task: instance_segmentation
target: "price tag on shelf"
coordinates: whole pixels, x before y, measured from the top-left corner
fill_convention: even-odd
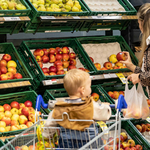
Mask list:
[[[116,74],[119,78],[123,84],[126,84],[127,81],[125,77],[122,73],[116,73]]]
[[[18,17],[3,17],[5,21],[19,21],[22,20]]]
[[[118,76],[114,73],[110,73],[112,74],[109,74],[111,78],[116,78]]]
[[[98,17],[96,16],[92,16],[93,19],[98,19]]]
[[[40,16],[41,19],[57,19],[53,16]]]
[[[107,79],[107,78],[111,78],[109,74],[104,74],[104,78]]]
[[[71,16],[75,19],[82,19],[78,16]]]
[[[150,124],[150,117],[147,117],[146,122],[147,120]]]
[[[98,123],[102,130],[103,131],[107,129],[108,129],[108,128],[105,122],[101,121],[96,122]],[[107,132],[104,134],[108,134],[108,130]]]

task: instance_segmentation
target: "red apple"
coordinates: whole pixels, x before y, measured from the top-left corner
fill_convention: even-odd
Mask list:
[[[73,52],[72,51],[69,55],[70,61],[72,59],[76,59],[76,54]]]
[[[62,54],[62,48],[58,47],[54,48],[56,49],[56,54]]]
[[[70,51],[68,47],[64,47],[63,46],[62,51],[64,54],[68,54]]]
[[[35,113],[35,111],[33,107],[28,107],[29,111],[29,113]]]
[[[43,67],[43,63],[41,62],[37,62],[39,65],[41,69]]]
[[[11,126],[15,125],[19,125],[19,122],[16,120],[11,120]]]
[[[57,61],[59,60],[55,61],[54,66],[61,65],[63,65],[62,61]]]
[[[27,117],[29,116],[29,111],[28,107],[24,107],[23,109],[22,107],[21,113]]]
[[[147,99],[147,104],[150,105],[150,99]]]
[[[4,104],[3,106],[5,111],[10,111],[11,110],[11,106],[8,104]]]
[[[103,66],[108,69],[111,69],[112,68],[112,64],[109,62],[105,62]]]
[[[32,122],[35,122],[35,114],[31,113],[30,113],[28,117],[28,120]]]
[[[94,59],[91,57],[89,57],[93,63],[94,63]]]
[[[62,64],[63,64],[63,68],[67,68],[69,65],[69,61],[63,61]]]
[[[111,98],[114,98],[114,95],[112,91],[109,91],[108,94]]]
[[[49,68],[49,72],[52,72],[56,73],[57,72],[57,68],[54,66],[50,66]]]
[[[42,62],[44,63],[48,63],[49,61],[49,57],[47,55],[43,55],[45,56],[42,56]]]
[[[7,68],[3,66],[0,68],[0,70],[2,74],[6,74],[7,72]]]
[[[63,61],[68,61],[69,59],[69,55],[67,54],[63,54],[62,57],[63,57]]]
[[[20,150],[21,149],[18,145],[17,147],[16,145],[15,150]]]
[[[1,80],[7,80],[7,75],[6,74],[2,74],[0,77]]]
[[[43,56],[44,55],[44,51],[41,49],[36,49],[33,54],[36,56]]]
[[[116,56],[117,60],[120,61],[125,61],[125,54],[123,52],[119,52]]]
[[[71,65],[77,66],[76,65],[76,60],[75,59],[71,59],[69,63]]]
[[[49,73],[44,73],[45,76],[49,76]]]
[[[50,71],[49,75],[53,76],[57,74],[55,72],[51,72]]]
[[[136,148],[135,147],[131,147],[130,150],[136,150]]]
[[[137,145],[135,146],[136,150],[143,150],[143,147],[141,145]]]
[[[28,100],[24,102],[25,106],[28,107],[32,107],[32,102]]]
[[[23,103],[19,103],[20,107],[20,109],[25,107],[25,104]]]
[[[64,69],[63,66],[59,65],[57,67],[56,65],[57,71],[57,72]]]
[[[8,72],[12,72],[14,76],[15,73],[16,74],[17,71],[15,67],[8,67]]]
[[[20,73],[16,73],[14,76],[14,79],[19,79],[23,78],[21,74]]]
[[[94,65],[98,71],[99,70],[101,69],[101,65],[98,63],[94,63]]]
[[[7,61],[5,60],[0,60],[0,67],[4,66],[5,68],[7,65]]]
[[[113,93],[114,97],[114,99],[118,99],[119,95],[119,92],[118,91],[114,91]]]
[[[4,54],[2,58],[2,60],[6,60],[7,62],[11,60],[11,55],[7,54]]]
[[[77,68],[84,71],[85,71],[85,68]]]
[[[70,65],[67,69],[68,71],[72,69],[76,69],[76,66]]]
[[[56,61],[56,57],[52,54],[50,54],[50,61],[48,62],[53,63]]]
[[[28,128],[32,126],[33,124],[33,122],[29,121],[26,123],[26,125]]]
[[[12,101],[14,102],[11,102],[10,106],[13,108],[20,109],[20,106],[18,102],[16,101]]]
[[[42,68],[43,73],[49,73],[49,69],[45,67],[46,68]]]
[[[63,58],[62,54],[58,54],[60,53],[56,54],[56,60],[62,60]]]
[[[99,70],[108,70],[108,69],[104,67]]]
[[[99,94],[95,93],[92,93],[91,96],[93,97],[94,101],[98,101],[99,99]]]
[[[42,61],[42,57],[40,56],[36,56],[35,58],[37,62],[41,62]]]
[[[51,50],[48,49],[41,49],[44,51],[44,55],[48,55],[47,56],[49,55],[49,51]]]
[[[50,48],[49,51],[49,53],[54,55],[56,53],[56,49],[54,48]]]
[[[12,72],[7,72],[6,74],[7,76],[8,81],[9,80],[14,78],[14,76]]]
[[[57,75],[63,75],[64,74],[64,70],[61,70],[57,72]]]
[[[10,125],[11,121],[12,120],[8,117],[4,117],[0,120],[3,121],[6,123],[6,126]]]

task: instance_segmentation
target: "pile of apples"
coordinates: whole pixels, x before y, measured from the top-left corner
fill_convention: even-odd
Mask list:
[[[118,55],[113,54],[110,56],[109,57],[109,61],[104,63],[103,66],[104,67],[99,70],[107,70],[120,69],[127,68],[127,67],[123,65],[124,64],[119,61],[124,61],[125,60],[125,56],[124,53],[120,52],[118,53],[116,54]]]
[[[124,132],[123,131],[120,135],[120,149],[119,148],[119,138],[116,139],[116,150],[139,150],[143,150],[143,147],[140,145],[136,145],[134,140],[130,139],[128,139],[128,137],[126,133]],[[114,140],[113,142],[113,137],[110,137],[107,142],[106,140],[103,141],[105,145],[108,141],[109,143],[109,145],[106,145],[104,148],[104,150],[113,150],[113,146]]]
[[[34,150],[37,150],[36,145],[35,146],[35,147],[32,145],[28,146],[24,145],[20,147],[18,146],[15,147],[15,150],[32,150],[34,149],[32,148],[36,148]]]
[[[12,59],[11,55],[7,54],[5,54],[1,57],[3,58],[0,60],[0,80],[6,80],[17,79],[21,79],[22,77],[23,76],[19,73],[17,73],[17,68],[16,70],[17,65],[15,61],[13,60]]]
[[[43,72],[45,76],[47,76],[52,75],[50,76],[57,75],[61,75],[66,74],[68,70],[75,69],[76,69],[76,54],[73,52],[70,53],[70,51],[68,47],[64,47],[60,48],[61,47],[55,47],[57,48],[41,49],[36,49],[33,53],[35,58]],[[54,65],[50,65],[50,67],[43,67],[43,64],[48,64],[46,63],[50,63]],[[84,68],[78,68],[87,72],[89,72],[90,71]]]
[[[32,102],[28,100],[27,101],[23,103],[19,103],[16,101],[11,102],[9,106],[9,104],[4,104],[2,107],[0,104],[0,132],[5,132],[17,130],[24,129],[29,127],[32,126],[35,121],[35,111],[33,107],[32,106]]]
[[[107,92],[109,96],[113,99],[118,99],[119,95],[121,95],[121,93],[124,97],[124,91],[109,91]]]
[[[137,124],[136,127],[139,131],[140,132],[142,133],[146,131],[149,132],[150,130],[150,124],[148,123],[146,124],[140,124],[142,125]]]

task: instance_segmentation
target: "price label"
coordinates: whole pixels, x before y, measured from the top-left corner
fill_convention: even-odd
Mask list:
[[[122,73],[116,73],[116,74],[119,78],[123,84],[126,84],[127,81],[125,77]]]
[[[111,78],[116,78],[118,76],[115,74],[109,74]]]
[[[80,17],[78,16],[73,16],[74,19],[80,19]]]
[[[102,130],[103,131],[107,129],[108,129],[108,128],[105,122],[101,121],[96,122],[98,123]],[[108,134],[108,132],[104,133],[107,134]]]
[[[106,78],[111,78],[109,74],[104,74],[104,78],[105,78],[108,79]]]
[[[93,19],[98,19],[98,17],[96,16],[92,16]]]
[[[41,19],[57,19],[53,16],[40,16]]]
[[[18,17],[3,17],[5,21],[17,21],[22,20]]]
[[[150,117],[147,117],[146,122],[147,120],[150,124]]]

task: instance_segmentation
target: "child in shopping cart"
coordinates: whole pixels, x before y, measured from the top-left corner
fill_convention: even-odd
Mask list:
[[[69,98],[62,101],[60,101],[56,102],[53,111],[51,111],[45,124],[44,127],[54,127],[58,125],[61,126],[61,132],[59,140],[59,147],[62,148],[80,148],[90,140],[95,137],[95,132],[98,134],[98,127],[96,126],[94,127],[96,131],[91,130],[88,134],[91,138],[85,139],[86,137],[82,135],[85,134],[84,129],[87,128],[93,127],[93,122],[89,121],[69,121],[69,119],[88,120],[100,120],[104,121],[109,119],[111,115],[111,110],[108,103],[101,103],[101,105],[94,101],[92,97],[90,97],[91,91],[91,81],[90,77],[88,73],[79,69],[72,69],[66,74],[63,81],[64,81],[64,87],[66,90],[69,96]],[[45,129],[43,133],[44,137],[48,138],[54,134],[53,130],[51,132]],[[51,121],[51,119],[62,119],[62,115],[65,111],[68,114],[69,118],[65,115],[63,121]],[[71,134],[70,132],[71,129]],[[101,143],[102,145],[102,140]]]

